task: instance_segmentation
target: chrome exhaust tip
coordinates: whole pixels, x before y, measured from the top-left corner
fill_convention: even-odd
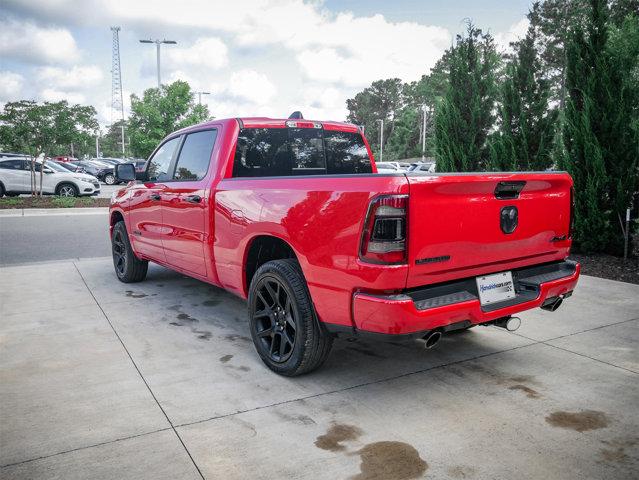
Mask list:
[[[498,327],[503,328],[511,332],[515,331],[520,327],[521,323],[521,319],[518,317],[514,317],[510,316],[512,317],[508,317],[496,320],[493,324]]]
[[[563,297],[559,296],[553,298],[547,299],[541,307],[543,309],[552,312],[556,311],[559,308],[563,302]]]
[[[431,332],[424,337],[423,340],[425,343],[425,347],[426,349],[430,349],[434,347],[440,340],[442,336],[441,332],[437,330],[436,330],[432,332]]]

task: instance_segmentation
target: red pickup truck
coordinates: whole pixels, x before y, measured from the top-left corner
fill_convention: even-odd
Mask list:
[[[116,165],[117,178],[130,183],[111,198],[110,221],[114,265],[118,279],[126,283],[144,280],[149,260],[225,289],[248,300],[248,323],[257,352],[268,367],[281,375],[296,375],[316,369],[326,359],[336,335],[364,335],[392,339],[423,339],[430,348],[443,334],[486,323],[512,329],[519,325],[515,313],[537,307],[553,310],[576,288],[580,265],[567,259],[571,245],[572,179],[563,172],[451,174],[377,173],[369,145],[359,128],[352,124],[294,119],[237,118],[212,121],[178,131],[166,137],[147,161],[145,173],[136,175],[132,165]]]

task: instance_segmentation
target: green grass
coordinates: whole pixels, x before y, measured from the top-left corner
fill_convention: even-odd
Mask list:
[[[109,199],[89,197],[61,197],[55,196],[31,197],[22,196],[24,197],[6,197],[0,198],[0,209],[31,208],[72,208],[95,207],[109,207]]]

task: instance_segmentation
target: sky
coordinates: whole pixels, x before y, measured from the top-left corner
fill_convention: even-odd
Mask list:
[[[155,45],[138,43],[140,39],[174,39],[177,45],[163,45],[161,53],[162,83],[185,79],[195,90],[211,92],[201,98],[215,117],[255,116],[286,117],[295,110],[301,110],[305,117],[321,120],[345,120],[347,100],[377,79],[397,77],[406,82],[417,80],[430,69],[463,29],[468,19],[494,36],[500,49],[507,49],[509,43],[525,34],[530,2],[521,0],[391,0],[237,0],[233,2],[213,0],[43,0],[3,0],[0,15],[0,104],[18,100],[54,101],[65,99],[71,103],[93,104],[103,127],[120,118],[111,109],[112,25],[120,26],[120,52],[125,111],[128,115],[131,93],[141,96],[144,90],[157,85]]]

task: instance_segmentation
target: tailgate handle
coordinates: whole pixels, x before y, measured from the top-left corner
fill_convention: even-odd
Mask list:
[[[497,199],[504,200],[510,200],[519,198],[519,195],[526,183],[525,181],[509,181],[507,182],[499,182],[495,189],[494,194]]]

